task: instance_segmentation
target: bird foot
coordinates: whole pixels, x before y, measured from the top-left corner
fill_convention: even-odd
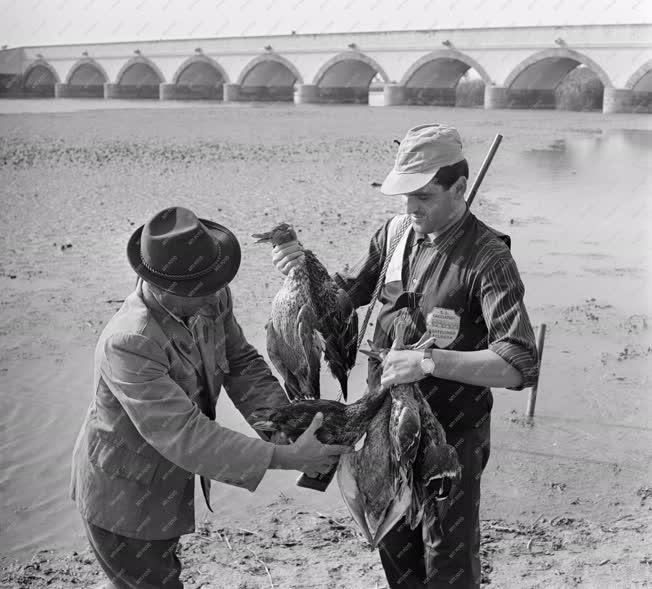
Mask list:
[[[412,346],[411,345],[411,349],[416,350],[421,350],[426,349],[436,344],[436,338],[432,336],[428,336],[426,332],[417,343]]]

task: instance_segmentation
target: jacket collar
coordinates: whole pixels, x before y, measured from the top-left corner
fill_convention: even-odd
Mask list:
[[[456,242],[458,237],[461,235],[467,222],[472,217],[467,204],[465,211],[461,217],[452,225],[441,234],[437,236],[433,236],[432,234],[422,234],[414,231],[414,244],[418,243],[420,240],[425,239],[426,243],[433,246],[438,250],[443,253],[452,245]]]
[[[156,322],[179,353],[192,363],[198,373],[202,376],[211,397],[216,397],[218,392],[214,390],[214,373],[216,365],[215,342],[215,320],[203,315],[196,315],[190,322],[190,328],[177,316],[169,311],[142,288],[143,280],[139,278],[133,294],[148,308]],[[195,345],[198,347],[201,358],[201,363],[192,351]]]

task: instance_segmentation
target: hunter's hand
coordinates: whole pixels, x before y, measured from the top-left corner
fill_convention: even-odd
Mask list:
[[[284,432],[278,431],[272,434],[270,441],[275,444],[280,445],[287,445],[291,443],[291,442],[287,435]]]
[[[273,262],[276,268],[283,274],[287,276],[292,268],[302,265],[305,257],[302,245],[296,240],[273,247]]]
[[[301,471],[310,476],[327,473],[337,462],[340,455],[353,451],[353,447],[342,445],[323,445],[315,436],[315,432],[322,426],[323,418],[322,413],[317,413],[309,426],[305,431],[294,443],[287,446],[275,446],[270,468],[276,468]]]
[[[425,376],[421,366],[421,361],[423,357],[423,353],[419,351],[409,350],[391,350],[385,358],[382,364],[383,370],[381,378],[381,388],[385,390],[394,385],[414,382],[423,379]]]

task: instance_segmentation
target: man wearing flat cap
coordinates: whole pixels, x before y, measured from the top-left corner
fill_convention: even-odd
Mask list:
[[[393,341],[393,320],[409,300],[411,321],[406,334],[406,345],[418,342],[427,327],[435,342],[425,352],[409,350],[391,351],[382,365],[381,385],[385,387],[415,381],[444,428],[448,444],[455,446],[462,469],[462,479],[447,500],[441,527],[423,534],[419,526],[413,531],[403,519],[389,531],[380,544],[380,556],[390,587],[465,589],[480,587],[480,478],[489,456],[491,411],[493,400],[490,387],[506,387],[517,391],[533,385],[538,376],[538,358],[534,335],[523,301],[524,287],[510,252],[510,238],[489,227],[471,213],[464,198],[469,172],[458,130],[446,125],[428,124],[410,129],[400,144],[393,169],[380,187],[383,194],[402,196],[406,213],[391,218],[373,234],[368,250],[351,271],[336,273],[333,279],[347,292],[355,308],[370,304],[383,267],[387,263],[386,273],[377,297],[382,304],[376,323],[373,343],[382,348],[389,348]],[[274,248],[273,261],[284,274],[303,256],[302,245],[296,241]],[[368,383],[377,382],[379,365],[371,358]],[[389,258],[390,243],[395,247]]]
[[[313,435],[322,422],[318,414],[308,430],[292,445],[278,445],[224,428],[216,422],[216,403],[222,385],[245,418],[257,409],[288,404],[288,398],[261,356],[246,340],[234,316],[229,285],[238,271],[241,253],[237,238],[225,226],[200,218],[187,208],[173,207],[160,212],[133,233],[127,248],[128,260],[139,278],[135,289],[105,327],[95,349],[94,394],[74,448],[70,492],[82,516],[88,540],[109,582],[102,587],[153,589],[184,587],[179,578],[181,566],[175,552],[180,535],[194,532],[194,476],[199,473],[206,504],[210,507],[210,479],[254,491],[268,468],[299,470],[311,474],[327,472],[348,447],[323,445]]]

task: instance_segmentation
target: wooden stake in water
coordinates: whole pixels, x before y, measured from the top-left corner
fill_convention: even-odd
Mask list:
[[[532,418],[534,415],[535,407],[540,376],[537,379],[537,380],[530,390],[527,407],[527,417]],[[539,369],[541,368],[544,345],[546,328],[546,324],[542,323],[538,328],[536,344],[539,358]]]

